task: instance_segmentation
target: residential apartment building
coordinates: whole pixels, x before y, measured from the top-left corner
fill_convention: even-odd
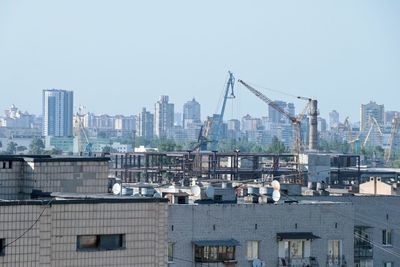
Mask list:
[[[154,131],[155,135],[159,138],[166,138],[168,134],[168,131],[172,130],[174,123],[174,104],[170,103],[169,102],[169,97],[164,95],[162,96],[161,96],[160,100],[156,102],[155,107],[154,127]]]
[[[263,204],[210,204],[188,205],[170,205],[168,217],[168,252],[169,266],[179,267],[198,266],[236,266],[241,267],[264,266],[354,266],[354,255],[353,251],[354,243],[354,221],[347,219],[353,216],[353,205],[349,203],[342,203],[310,201],[295,203]],[[258,261],[262,265],[255,265]]]
[[[337,128],[338,127],[340,122],[339,117],[340,119],[339,114],[336,110],[332,110],[329,114],[329,127],[330,129],[335,128]]]
[[[197,123],[201,122],[201,107],[199,103],[193,98],[192,100],[185,103],[183,107],[183,126],[186,130],[188,122],[189,123]]]
[[[362,104],[360,110],[360,131],[363,132],[368,131],[371,124],[370,117],[371,117],[375,118],[379,125],[383,127],[384,119],[384,105],[380,105],[375,102],[371,101],[367,104]]]
[[[154,115],[148,111],[146,111],[146,108],[143,108],[141,112],[138,116],[137,124],[136,129],[136,134],[141,137],[142,137],[146,140],[150,140],[153,139],[154,133]]]
[[[73,135],[73,92],[64,90],[54,89],[49,90],[43,90],[42,97],[43,123],[43,136],[69,137]]]
[[[107,193],[108,173],[108,164],[109,158],[97,157],[91,157],[83,158],[79,157],[53,158],[49,156],[6,156],[0,156],[0,182],[2,186],[0,188],[0,199],[6,199],[10,200],[19,199],[29,199],[34,190],[40,190],[44,192],[88,193],[91,194],[102,194]]]
[[[162,267],[166,266],[167,242],[167,205],[166,200],[153,198],[143,199],[95,196],[83,198],[60,195],[53,199],[20,201],[14,200],[0,203],[0,266],[35,266],[39,267],[52,266],[113,266]]]

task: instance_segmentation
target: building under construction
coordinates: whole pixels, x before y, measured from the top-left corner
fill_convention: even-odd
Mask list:
[[[278,177],[282,182],[304,184],[303,172],[299,171],[298,165],[295,155],[291,154],[247,153],[242,153],[238,151],[226,153],[204,151],[200,152],[193,152],[185,151],[183,152],[150,152],[115,154],[111,156],[112,167],[111,171],[116,177],[120,178],[125,182],[137,182],[141,181],[162,183],[169,182],[189,181],[191,178],[239,181],[248,180],[262,180],[267,181]]]

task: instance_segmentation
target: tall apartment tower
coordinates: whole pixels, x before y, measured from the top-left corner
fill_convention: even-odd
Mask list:
[[[162,96],[161,96],[160,100],[156,102],[155,107],[154,131],[155,135],[159,138],[166,138],[169,131],[173,130],[174,120],[174,104],[170,103],[169,102],[169,97],[164,95]]]
[[[64,90],[54,89],[49,90],[43,90],[42,97],[43,123],[43,136],[68,137],[73,136],[73,92]]]
[[[361,132],[368,131],[368,130],[370,126],[370,116],[375,118],[379,124],[380,125],[382,126],[384,122],[384,105],[380,105],[375,102],[371,101],[367,104],[362,104],[360,110],[360,130]]]
[[[187,128],[187,123],[197,123],[201,121],[201,108],[199,103],[193,98],[192,100],[185,103],[183,107],[183,127],[186,128]]]
[[[336,110],[332,110],[329,114],[329,126],[330,128],[334,128],[338,127],[339,123],[339,114]]]
[[[137,135],[144,138],[147,141],[153,139],[154,133],[154,127],[153,129],[154,121],[154,115],[148,111],[146,111],[146,108],[143,108],[141,112],[138,116],[136,130]]]

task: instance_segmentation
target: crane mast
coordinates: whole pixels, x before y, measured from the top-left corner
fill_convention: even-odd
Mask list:
[[[219,141],[221,139],[222,131],[222,126],[226,105],[227,100],[230,99],[235,98],[234,91],[233,92],[235,80],[233,73],[229,72],[229,78],[226,84],[225,90],[224,97],[220,113],[214,115],[212,119],[208,118],[206,124],[204,137],[208,139],[211,144],[211,150],[217,150]],[[207,137],[210,135],[210,138]]]
[[[390,161],[392,154],[393,148],[393,144],[398,131],[399,125],[399,121],[397,117],[394,117],[392,121],[391,134],[389,140],[388,148],[385,150],[384,159],[386,164]]]
[[[379,136],[382,137],[383,137],[383,133],[379,124],[375,118],[376,117],[371,116],[370,115],[369,120],[371,124],[371,125],[368,132],[366,137],[363,143],[362,147],[365,148],[371,134],[374,127],[375,126],[378,130]]]

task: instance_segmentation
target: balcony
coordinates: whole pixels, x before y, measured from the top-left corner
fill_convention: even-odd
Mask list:
[[[306,266],[313,267],[319,267],[319,264],[316,258],[317,257],[308,257],[304,258],[278,258],[278,267],[302,267]]]
[[[345,257],[344,255],[340,256],[338,256],[328,255],[327,258],[326,266],[333,267],[346,267],[347,265],[347,261],[346,263]]]

